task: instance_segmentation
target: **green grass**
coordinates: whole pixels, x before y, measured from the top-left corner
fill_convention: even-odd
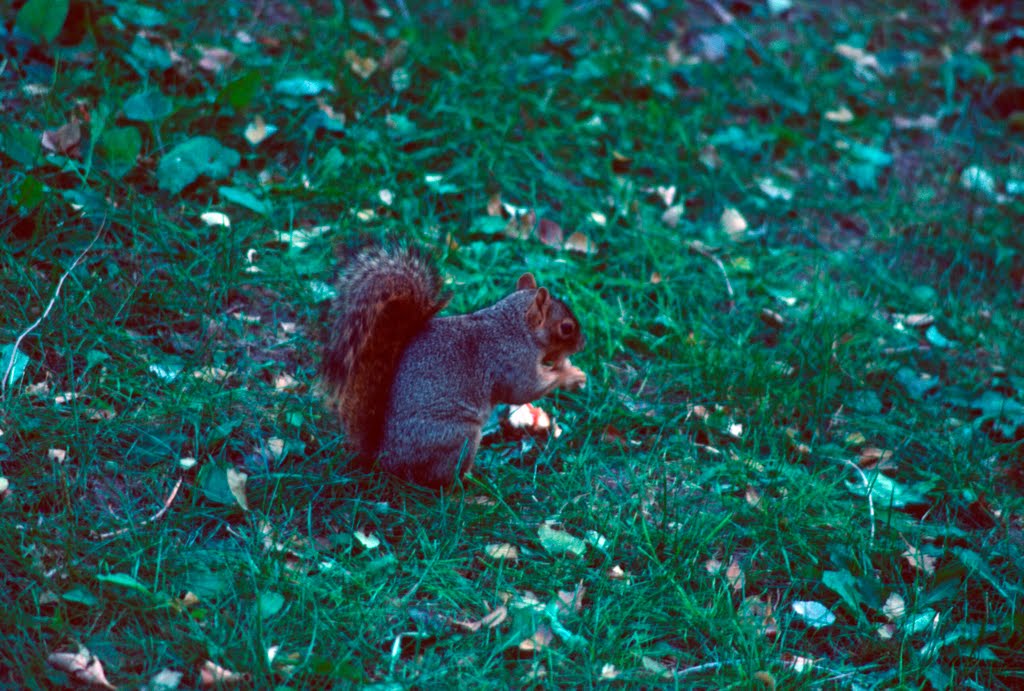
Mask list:
[[[1013,688],[1022,683],[1024,359],[1021,114],[1000,111],[999,96],[1024,77],[1012,23],[935,2],[881,10],[873,3],[801,3],[781,17],[752,2],[729,25],[706,3],[650,3],[650,23],[623,3],[520,2],[473,9],[436,3],[381,4],[392,16],[374,16],[360,3],[182,3],[161,8],[146,39],[128,8],[77,0],[54,43],[14,35],[0,75],[5,122],[0,123],[0,348],[21,339],[24,369],[0,402],[0,594],[0,685],[38,688],[74,685],[46,657],[86,645],[116,686],[137,687],[167,667],[195,686],[205,660],[251,676],[250,686],[579,687],[595,686]],[[453,311],[471,311],[504,296],[527,269],[574,307],[589,341],[575,361],[590,374],[587,390],[541,401],[565,430],[559,439],[519,438],[494,423],[465,486],[439,496],[351,469],[339,427],[315,394],[324,282],[361,245],[397,239],[433,249],[454,289]],[[494,193],[594,242],[592,255],[507,236],[485,209]],[[239,162],[176,191],[159,164],[173,148],[201,135],[239,152]],[[84,136],[68,157],[37,148],[41,133],[80,118]],[[294,76],[325,81],[320,102],[345,118],[332,120],[313,97],[283,93],[276,85]],[[124,106],[138,92],[163,94],[170,111],[140,122]],[[219,75],[198,67],[201,45],[228,48],[236,60]],[[793,612],[799,600],[827,605],[836,621],[815,629]],[[673,227],[654,188],[674,185],[685,210]],[[227,469],[246,472],[247,512],[228,490]],[[243,133],[258,115],[278,131],[253,146]],[[859,69],[835,47],[859,46],[879,61]],[[347,50],[379,62],[366,80],[351,70]],[[719,220],[728,207],[745,217],[748,230],[729,234]],[[973,165],[995,180],[992,191],[965,188]],[[504,604],[509,616],[493,627],[467,628]],[[558,607],[558,594],[581,588],[581,608]],[[205,211],[228,213],[231,229],[204,225]],[[934,127],[900,128],[898,118],[937,117]],[[759,184],[769,176],[793,198],[772,198]],[[303,248],[288,233],[326,227]],[[60,278],[95,237],[45,314]],[[552,634],[534,651],[520,645],[540,630]],[[150,522],[180,479],[183,484],[164,515]],[[515,560],[492,556],[501,545],[517,548]],[[865,465],[872,454],[886,456],[883,472]],[[249,209],[221,187],[247,191]],[[182,62],[161,68],[171,46]]]

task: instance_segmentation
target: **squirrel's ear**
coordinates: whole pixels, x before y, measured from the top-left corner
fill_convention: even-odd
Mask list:
[[[539,288],[536,293],[526,312],[526,321],[530,329],[538,329],[546,322],[551,302],[550,294],[546,288]]]
[[[537,285],[536,281],[532,273],[525,273],[517,280],[517,290],[530,289],[536,289]]]

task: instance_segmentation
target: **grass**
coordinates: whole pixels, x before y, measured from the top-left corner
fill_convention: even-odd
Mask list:
[[[1009,3],[994,15],[937,2],[882,9],[871,3],[800,4],[776,17],[758,3],[734,3],[727,18],[711,3],[649,3],[650,20],[627,3],[518,3],[472,8],[434,3],[382,4],[390,16],[343,3],[180,3],[143,16],[134,5],[77,1],[53,42],[15,32],[14,12],[4,20],[11,47],[0,76],[6,120],[0,127],[3,245],[0,249],[0,347],[22,338],[16,375],[0,406],[0,583],[4,597],[0,684],[34,688],[72,685],[46,658],[86,646],[115,686],[139,686],[168,668],[195,686],[207,661],[244,676],[249,686],[582,687],[595,686],[1013,688],[1021,683],[1023,371],[1020,115],[998,105],[1024,75]],[[432,248],[453,284],[453,312],[476,309],[504,295],[527,269],[572,305],[589,339],[577,361],[591,376],[587,390],[541,401],[565,430],[559,438],[519,436],[495,421],[466,486],[438,496],[351,469],[337,422],[320,406],[315,381],[324,295],[336,263],[361,246],[391,238]],[[509,236],[486,208],[495,194],[592,241],[592,254]],[[194,136],[211,137],[240,156],[178,188],[161,160]],[[82,137],[62,153],[38,148],[40,134],[81,119]],[[198,66],[205,46],[229,49],[235,60],[218,73]],[[278,129],[254,145],[244,135],[257,116]],[[323,94],[299,95],[284,79],[322,80]],[[245,511],[228,485],[238,470],[247,474]],[[797,614],[797,602],[821,603],[835,619]],[[230,229],[199,220],[209,210],[230,215]],[[727,231],[721,217],[731,207],[747,223]],[[139,112],[137,93],[162,95]],[[43,313],[65,271],[53,310]]]

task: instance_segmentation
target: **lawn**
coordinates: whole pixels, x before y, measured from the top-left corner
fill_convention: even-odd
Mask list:
[[[1024,112],[1024,11],[1009,2],[604,1],[534,0],[481,5],[435,2],[143,2],[32,0],[4,5],[0,67],[0,597],[0,686],[21,688],[242,686],[255,688],[402,687],[1017,688],[1024,684]],[[361,248],[378,243],[421,246],[434,256],[455,296],[448,312],[474,311],[506,295],[525,270],[573,307],[588,341],[573,361],[589,374],[587,389],[538,400],[560,431],[516,427],[503,407],[489,424],[473,473],[451,490],[434,494],[356,467],[317,387],[319,346],[336,268]]]

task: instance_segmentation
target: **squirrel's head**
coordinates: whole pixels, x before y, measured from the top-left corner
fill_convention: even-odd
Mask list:
[[[531,290],[535,291],[526,313],[527,326],[532,330],[545,348],[543,361],[555,362],[583,349],[586,340],[581,330],[578,320],[566,304],[552,296],[546,288],[538,287],[535,279],[531,273],[521,275],[517,283],[517,290]]]

